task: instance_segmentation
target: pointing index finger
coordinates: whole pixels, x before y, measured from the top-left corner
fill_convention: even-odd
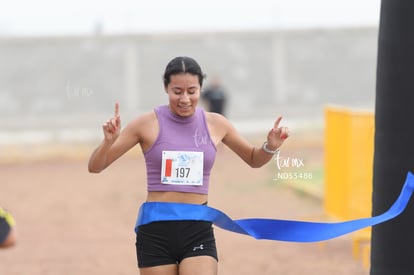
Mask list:
[[[276,120],[274,124],[274,127],[272,128],[277,129],[279,128],[279,125],[283,117],[281,116],[279,116]]]
[[[119,117],[119,104],[117,101],[115,104],[115,118]]]

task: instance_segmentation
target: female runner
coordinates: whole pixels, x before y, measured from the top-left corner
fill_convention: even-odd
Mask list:
[[[119,103],[115,104],[115,116],[103,124],[104,139],[91,155],[88,168],[91,173],[99,173],[134,146],[139,143],[145,157],[147,176],[147,202],[173,202],[193,204],[205,204],[208,200],[209,177],[216,155],[216,147],[219,142],[224,143],[252,168],[260,167],[269,162],[288,136],[288,127],[279,127],[282,117],[277,118],[260,147],[255,146],[242,137],[225,117],[217,113],[207,112],[198,107],[204,75],[198,63],[190,57],[176,57],[167,64],[163,78],[165,91],[168,97],[168,104],[157,107],[152,111],[135,118],[121,132],[121,124]],[[136,248],[139,271],[141,275],[195,275],[216,275],[218,259],[212,223],[202,221],[161,221],[139,226],[137,233]]]

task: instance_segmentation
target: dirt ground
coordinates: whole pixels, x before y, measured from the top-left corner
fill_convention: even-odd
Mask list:
[[[88,174],[87,169],[87,155],[76,157],[51,157],[36,161],[22,159],[10,163],[4,162],[0,164],[0,203],[14,214],[17,224],[19,243],[14,248],[0,251],[0,275],[111,275],[138,274],[135,253],[135,237],[133,229],[138,207],[145,199],[145,166],[141,155],[136,148],[134,153],[124,156],[101,174]],[[233,218],[261,217],[287,219],[323,219],[323,198],[311,195],[302,188],[293,188],[297,183],[282,179],[274,180],[281,171],[274,160],[260,169],[251,169],[230,151],[221,146],[212,174],[209,204],[224,211]],[[219,257],[219,275],[245,275],[250,274],[316,275],[364,275],[369,273],[360,260],[352,258],[351,234],[322,243],[293,243],[259,240],[215,228]],[[322,143],[318,137],[314,143],[307,136],[302,139],[292,139],[281,154],[292,159],[302,159],[302,165],[295,161],[296,167],[290,167],[301,173],[315,173],[311,179],[307,176],[301,180],[302,186],[312,187],[321,194],[321,176],[319,170],[323,162]]]

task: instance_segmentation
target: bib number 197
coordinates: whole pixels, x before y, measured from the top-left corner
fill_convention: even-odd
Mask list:
[[[164,184],[187,185],[203,185],[203,152],[181,151],[162,151],[162,161],[161,182]]]
[[[180,167],[182,168],[177,168],[175,169],[176,173],[176,177],[179,178],[188,178],[189,176],[190,170],[192,169],[188,168]]]

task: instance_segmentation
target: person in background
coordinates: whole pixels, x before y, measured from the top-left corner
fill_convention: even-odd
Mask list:
[[[168,97],[168,104],[158,106],[153,110],[134,119],[121,131],[120,105],[116,102],[114,116],[102,125],[104,139],[90,156],[88,170],[92,173],[99,173],[137,144],[141,147],[145,158],[147,175],[146,179],[147,191],[146,202],[184,203],[201,205],[207,203],[210,180],[210,172],[214,164],[218,144],[222,142],[251,167],[258,168],[270,161],[289,134],[287,127],[279,127],[282,117],[278,117],[273,125],[269,125],[269,130],[261,146],[255,146],[241,136],[227,118],[218,113],[208,112],[198,107],[204,76],[200,66],[193,58],[183,56],[172,59],[166,66],[163,78],[165,92]],[[136,228],[136,249],[138,265],[141,275],[216,275],[218,271],[218,259],[212,223],[207,221],[191,221],[175,220],[173,221],[159,221],[141,225]],[[145,179],[138,179],[137,184],[144,184]]]
[[[227,96],[218,76],[213,76],[210,84],[202,91],[201,96],[203,101],[207,103],[208,109],[211,112],[218,113],[224,115],[225,115],[225,110],[227,103]]]
[[[6,210],[0,207],[0,248],[7,248],[12,246],[15,245],[16,241],[16,235],[14,227],[15,223],[14,219],[10,213]]]

